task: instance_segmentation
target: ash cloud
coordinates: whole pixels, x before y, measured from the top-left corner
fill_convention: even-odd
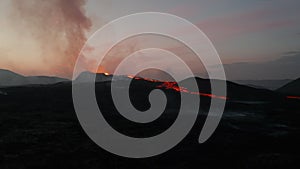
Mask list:
[[[25,34],[33,39],[38,46],[43,63],[46,70],[53,73],[53,75],[57,75],[67,77],[71,76],[75,62],[80,51],[86,41],[85,33],[91,29],[92,23],[91,19],[86,16],[84,8],[86,0],[52,0],[48,1],[34,0],[27,1],[19,0],[11,0],[11,20],[15,25],[17,27],[21,27],[20,35]]]

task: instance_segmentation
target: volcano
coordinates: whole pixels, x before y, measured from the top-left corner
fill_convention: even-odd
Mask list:
[[[189,84],[192,79],[186,79],[180,82],[168,82],[129,76],[114,76],[119,87],[115,90],[123,90],[122,85],[131,80],[129,91],[131,102],[136,109],[142,112],[148,109],[151,105],[149,101],[149,93],[155,89],[160,89],[165,93],[167,100],[166,108],[160,117],[152,122],[145,124],[132,122],[119,114],[112,99],[111,92],[112,75],[104,74],[94,74],[86,72],[78,76],[79,85],[86,83],[85,79],[96,76],[95,90],[98,106],[107,122],[116,130],[121,133],[132,137],[141,138],[154,136],[162,133],[172,125],[177,117],[180,106],[180,94],[191,96],[199,95],[201,102],[197,120],[193,128],[184,140],[173,149],[157,157],[145,159],[138,159],[134,160],[120,157],[109,153],[100,148],[88,137],[79,124],[73,105],[71,81],[60,83],[41,85],[32,85],[1,87],[0,92],[0,153],[0,168],[71,168],[105,168],[109,169],[118,168],[131,169],[145,166],[154,167],[148,164],[154,163],[167,169],[192,168],[199,165],[208,168],[285,168],[290,165],[299,167],[300,156],[297,148],[300,140],[298,136],[300,131],[299,118],[299,101],[295,99],[285,99],[285,95],[265,89],[258,89],[226,81],[228,94],[225,98],[218,95],[219,99],[226,99],[226,104],[222,119],[217,130],[209,140],[203,144],[198,143],[199,134],[207,117],[207,111],[211,98],[216,96],[211,95],[210,79],[195,78],[200,92],[196,94]],[[15,76],[21,78],[17,75],[9,73],[10,77]],[[212,80],[218,84],[221,80]],[[183,112],[188,116],[190,112]]]

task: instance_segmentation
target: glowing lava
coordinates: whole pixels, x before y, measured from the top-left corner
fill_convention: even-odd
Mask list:
[[[127,77],[132,79],[139,80],[144,80],[152,82],[160,82],[162,81],[152,79],[139,77],[132,75],[128,75]]]
[[[206,97],[215,98],[226,100],[228,99],[227,97],[223,96],[219,96],[211,94],[198,92],[189,91],[187,88],[183,87],[179,87],[176,82],[165,82],[160,85],[156,87],[161,88],[162,88],[174,90],[178,92],[189,93],[189,94],[198,95]]]
[[[127,75],[128,78],[136,80],[143,80],[151,82],[161,83],[163,84],[158,85],[157,88],[161,88],[173,90],[178,92],[187,93],[189,94],[202,96],[207,97],[221,99],[226,100],[229,99],[225,96],[219,96],[212,94],[199,92],[189,91],[187,88],[183,87],[179,87],[177,83],[178,82],[165,82],[157,80],[145,78],[139,77],[132,75]],[[104,75],[109,76],[107,75],[112,75],[104,71]],[[103,73],[103,69],[101,72]],[[300,97],[299,98],[300,100]]]
[[[286,96],[286,98],[291,99],[300,99],[300,96]]]

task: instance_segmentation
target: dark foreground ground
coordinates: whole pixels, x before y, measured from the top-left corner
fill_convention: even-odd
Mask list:
[[[280,103],[271,101],[267,103],[236,103],[229,101],[220,125],[212,137],[204,145],[197,142],[205,116],[200,116],[190,134],[178,145],[173,149],[161,155],[145,159],[131,159],[115,156],[103,150],[90,140],[81,127],[73,109],[70,84],[59,84],[48,86],[32,86],[1,89],[6,91],[7,95],[0,95],[0,169],[35,169],[39,168],[48,169],[64,168],[97,169],[187,169],[201,168],[206,169],[214,168],[247,169],[261,168],[268,169],[277,169],[300,168],[300,122],[299,100],[281,100]],[[157,123],[144,127],[136,127],[132,124],[125,122],[116,115],[109,100],[98,105],[106,112],[106,118],[111,120],[116,129],[129,135],[142,136],[149,132],[155,134],[168,127],[176,116],[176,111],[173,115],[171,110],[166,110],[170,115],[162,116]],[[105,95],[106,88],[99,86],[97,92],[102,94],[98,97],[110,98]],[[135,98],[141,93],[148,93],[137,89]],[[136,103],[137,107],[143,108],[142,104]],[[176,94],[170,96],[177,98]],[[137,100],[143,100],[143,96],[138,96],[142,98]]]

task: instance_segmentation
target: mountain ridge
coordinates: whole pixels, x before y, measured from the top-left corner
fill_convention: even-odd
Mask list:
[[[225,80],[227,87],[227,97],[237,99],[256,100],[271,100],[274,98],[281,98],[286,93],[281,90],[275,91],[268,90],[270,89],[257,88],[250,86],[239,84],[238,83]],[[8,87],[30,85],[47,85],[54,84],[62,82],[71,82],[70,80],[56,77],[40,76],[28,76],[28,77],[20,75],[8,70],[0,70],[0,87]],[[151,86],[155,86],[159,88],[160,84],[165,82],[151,79],[121,75],[113,76],[115,75],[104,73],[93,73],[88,71],[86,72],[82,72],[73,82],[85,83],[96,77],[95,82],[110,82],[114,79],[121,82],[125,80],[129,80],[133,79],[136,81],[141,81],[142,86],[146,84],[143,82],[154,82],[149,85]],[[196,81],[198,85],[198,89],[193,89],[189,86],[191,78],[188,78],[174,85],[178,85],[185,87],[191,91],[191,92],[199,90],[201,93],[211,94],[211,80],[217,83],[225,82],[221,80],[200,78],[196,77]],[[298,80],[300,81],[300,77]]]
[[[52,76],[25,76],[21,75],[9,70],[1,69],[0,70],[0,86],[3,87],[21,86],[28,85],[43,85],[52,84],[69,81],[68,79]]]

